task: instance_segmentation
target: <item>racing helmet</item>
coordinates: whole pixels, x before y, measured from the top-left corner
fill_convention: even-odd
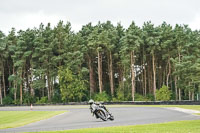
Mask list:
[[[91,104],[95,103],[94,102],[94,100],[90,99],[88,103]]]

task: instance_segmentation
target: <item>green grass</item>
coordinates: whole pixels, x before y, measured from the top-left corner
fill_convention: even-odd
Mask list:
[[[96,128],[84,129],[74,130],[56,131],[39,132],[42,133],[200,133],[200,120],[191,120],[189,121],[182,121],[172,122],[157,124],[138,125],[132,126],[122,126],[114,127]]]
[[[200,111],[200,105],[174,105],[174,107],[176,107],[188,109],[196,110]]]
[[[0,129],[8,128],[12,128],[21,126],[34,122],[49,118],[62,113],[67,112],[65,111],[0,111]]]
[[[197,110],[200,111],[200,105],[109,105],[106,107],[112,107],[110,108],[115,107],[177,107],[187,109]]]

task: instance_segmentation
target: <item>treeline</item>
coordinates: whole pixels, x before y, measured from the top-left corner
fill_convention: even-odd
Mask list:
[[[35,103],[56,102],[85,101],[91,98],[103,100],[124,101],[149,100],[157,100],[160,95],[168,94],[170,100],[198,100],[200,81],[200,31],[193,31],[186,25],[177,25],[173,27],[165,22],[158,26],[154,26],[151,22],[145,22],[142,27],[138,27],[134,22],[126,29],[119,23],[115,26],[109,21],[95,25],[90,23],[82,27],[80,31],[76,33],[71,30],[71,24],[60,21],[56,26],[52,28],[49,23],[45,27],[42,23],[38,28],[17,31],[13,28],[7,36],[0,32],[0,104],[12,104]],[[160,88],[165,88],[162,93],[157,93]]]

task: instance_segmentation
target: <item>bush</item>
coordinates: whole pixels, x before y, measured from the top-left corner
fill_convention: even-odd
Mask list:
[[[16,99],[15,101],[14,99],[14,104],[19,105],[20,105],[20,99]]]
[[[123,90],[119,89],[117,89],[116,96],[117,97],[112,98],[113,103],[114,102],[123,101],[126,100],[124,98],[124,94]]]
[[[60,88],[59,84],[55,83],[54,86],[54,94],[52,98],[52,101],[50,102],[55,103],[62,103],[62,99],[61,95]]]
[[[147,97],[144,96],[137,93],[135,95],[135,101],[151,101],[151,98]]]
[[[94,96],[94,100],[97,101],[105,101],[103,102],[107,101],[110,101],[110,98],[108,94],[104,91],[101,93],[99,93]]]
[[[87,85],[86,87],[87,82],[82,76],[81,74],[76,75],[78,74],[71,72],[73,71],[68,68],[60,68],[59,71],[59,80],[60,90],[63,103],[64,102],[76,102],[85,101],[83,100],[87,99]]]
[[[8,105],[9,104],[13,104],[13,99],[9,96],[6,97],[1,100],[3,100],[3,104]]]
[[[45,97],[41,97],[41,99],[40,100],[35,103],[37,104],[41,104],[48,103],[48,99],[46,95]]]
[[[61,94],[55,93],[53,97],[52,98],[52,103],[61,103],[62,102],[61,98],[62,99],[60,95]]]
[[[160,87],[160,90],[156,90],[156,100],[161,101],[169,101],[171,97],[172,93],[168,88],[167,86],[163,85],[161,89]]]
[[[146,96],[148,100],[149,98],[149,101],[154,101],[155,99],[154,100],[154,95],[152,94],[147,94]]]
[[[35,97],[27,93],[24,95],[23,102],[23,103],[30,104],[35,102],[37,100],[34,98]]]

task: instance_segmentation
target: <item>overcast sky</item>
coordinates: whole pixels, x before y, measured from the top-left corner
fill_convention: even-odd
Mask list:
[[[153,24],[158,25],[165,21],[170,24],[174,26],[176,24],[188,24],[193,30],[200,29],[200,0],[0,0],[0,30],[7,34],[13,26],[17,30],[38,27],[40,23],[44,23],[46,25],[49,21],[54,27],[61,19],[65,22],[69,21],[72,25],[72,30],[76,31],[80,30],[82,26],[90,22],[95,24],[99,21],[104,22],[108,20],[112,21],[112,23],[116,25],[119,21],[126,29],[133,20],[138,26],[142,26],[144,22],[148,21],[152,21]]]

